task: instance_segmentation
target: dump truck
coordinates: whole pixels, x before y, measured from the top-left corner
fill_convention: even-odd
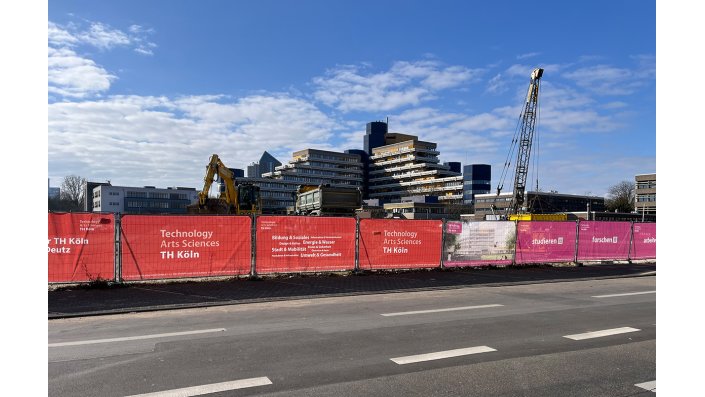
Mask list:
[[[360,208],[362,204],[362,195],[359,188],[351,187],[333,187],[329,185],[301,185],[297,190],[294,212],[297,215],[322,216],[354,216],[356,210]]]

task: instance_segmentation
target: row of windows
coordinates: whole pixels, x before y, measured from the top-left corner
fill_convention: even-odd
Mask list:
[[[354,158],[339,156],[332,155],[318,154],[310,154],[309,157],[311,159],[331,160],[335,161],[350,162],[359,162],[358,158]]]
[[[142,201],[127,201],[127,207],[138,208],[164,208],[181,209],[187,207],[187,203],[164,202]]]
[[[487,180],[465,180],[464,184],[467,185],[491,185],[491,181]]]
[[[636,184],[636,188],[639,189],[649,189],[656,188],[656,182],[654,181],[644,181],[642,182],[637,182]]]
[[[184,193],[178,193],[156,192],[134,191],[127,191],[125,195],[128,198],[144,198],[161,199],[184,200],[188,200],[188,195]]]
[[[442,208],[393,208],[391,213],[423,213],[440,214],[444,214],[445,210]]]
[[[644,195],[637,195],[636,200],[638,202],[655,202],[656,200],[656,195],[654,194],[648,194]]]

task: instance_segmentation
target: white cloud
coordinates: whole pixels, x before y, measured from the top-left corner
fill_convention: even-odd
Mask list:
[[[80,40],[66,30],[60,27],[49,20],[48,25],[48,39],[49,43],[54,45],[61,46],[71,46],[77,44]]]
[[[122,46],[130,44],[132,41],[128,35],[119,30],[114,29],[107,25],[98,22],[94,22],[87,31],[80,32],[76,35],[81,42],[91,45],[100,49],[110,49],[117,46]]]
[[[563,77],[574,81],[577,85],[600,95],[623,96],[630,95],[649,84],[653,79],[655,75],[655,58],[648,56],[633,57],[640,63],[636,69],[621,68],[603,64],[593,66],[583,67],[573,71],[563,73]]]
[[[267,96],[260,95],[231,100],[222,96],[195,96],[172,99],[165,97],[115,96],[100,101],[62,102],[49,104],[49,166],[52,178],[59,178],[69,174],[78,174],[90,180],[111,180],[114,184],[199,187],[202,181],[204,167],[210,155],[217,152],[229,167],[244,168],[251,162],[257,160],[265,149],[285,162],[293,151],[309,147],[330,148],[331,133],[340,127],[309,102],[283,95]]]
[[[95,62],[79,54],[78,49],[82,46],[90,46],[103,50],[108,50],[116,47],[133,46],[135,52],[145,55],[153,55],[153,50],[157,45],[145,39],[145,34],[154,32],[150,29],[145,29],[137,25],[130,26],[128,34],[104,24],[92,21],[87,29],[82,29],[77,25],[72,23],[62,26],[50,21],[48,21],[48,93],[65,98],[82,99],[101,94],[109,90],[112,82],[118,78]]]
[[[486,92],[494,94],[501,94],[507,91],[507,85],[503,78],[501,72],[489,80],[487,84]]]
[[[78,56],[74,51],[67,48],[56,49],[48,47],[48,89],[49,93],[56,94],[66,97],[83,98],[106,91],[110,88],[111,83],[116,77],[108,72],[91,60]]]
[[[516,59],[520,60],[535,57],[541,54],[540,52],[530,52],[532,53],[528,53],[517,55]]]
[[[158,46],[147,39],[148,35],[154,34],[154,29],[148,29],[138,25],[131,25],[128,29],[128,33],[99,22],[89,22],[88,28],[82,28],[74,23],[70,23],[65,26],[59,25],[53,22],[49,21],[48,34],[49,44],[56,47],[67,47],[72,48],[82,45],[88,45],[103,50],[109,50],[116,47],[133,47],[134,51],[144,55],[153,55],[153,49]]]
[[[326,77],[317,77],[312,80],[316,88],[314,96],[317,100],[329,106],[335,107],[343,112],[358,111],[386,111],[409,105],[417,105],[422,102],[434,99],[438,91],[456,87],[473,80],[481,71],[460,66],[443,67],[438,61],[427,61],[413,62],[395,62],[388,71],[365,74],[362,66],[342,66],[327,72]]]

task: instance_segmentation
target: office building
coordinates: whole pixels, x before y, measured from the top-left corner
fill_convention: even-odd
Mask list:
[[[195,188],[173,187],[163,189],[152,186],[137,187],[114,186],[107,184],[101,184],[93,188],[92,193],[85,201],[91,201],[92,211],[128,214],[174,214],[187,213],[187,206],[198,200],[198,192]]]
[[[635,176],[635,211],[637,214],[656,215],[656,173],[650,174],[641,174]]]
[[[254,162],[247,166],[247,177],[253,178],[257,178],[261,177],[263,173],[268,173],[274,171],[276,167],[281,166],[279,165],[283,164],[265,150],[258,162]],[[235,175],[239,178],[245,175]]]
[[[458,172],[453,172],[450,165],[440,164],[438,157],[439,153],[436,149],[436,143],[421,141],[416,136],[396,133],[386,133],[385,138],[385,145],[372,148],[369,167],[369,176],[367,189],[369,199],[378,199],[384,203],[402,202],[402,197],[420,195],[437,196],[440,203],[453,204],[462,203],[463,195],[463,176]]]
[[[294,206],[297,188],[301,185],[329,185],[337,187],[349,187],[362,188],[363,182],[363,165],[360,154],[354,153],[345,153],[315,149],[306,149],[292,153],[292,158],[288,163],[277,166],[272,172],[264,172],[260,178],[238,178],[237,183],[251,183],[260,187],[260,192],[263,202],[263,213],[286,213],[286,208]]]
[[[82,209],[86,212],[90,212],[94,211],[94,207],[93,193],[94,189],[99,186],[111,186],[111,183],[109,181],[105,182],[92,182],[85,180],[83,187],[84,202],[83,203],[84,208]]]
[[[578,195],[562,194],[551,192],[543,192],[527,191],[525,197],[523,212],[535,214],[541,214],[564,213],[582,211],[605,211],[605,201],[604,197]],[[475,194],[475,219],[478,220],[493,218],[498,215],[504,215],[511,204],[513,196],[513,192],[508,192],[497,195],[496,193],[480,194]]]
[[[474,204],[475,196],[479,194],[486,194],[491,192],[491,166],[487,164],[472,164],[463,166],[463,202],[466,204]]]

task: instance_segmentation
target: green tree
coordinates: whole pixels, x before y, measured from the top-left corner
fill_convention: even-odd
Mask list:
[[[631,213],[634,209],[635,183],[628,181],[622,181],[608,188],[608,195],[605,202],[607,211],[614,212]]]

